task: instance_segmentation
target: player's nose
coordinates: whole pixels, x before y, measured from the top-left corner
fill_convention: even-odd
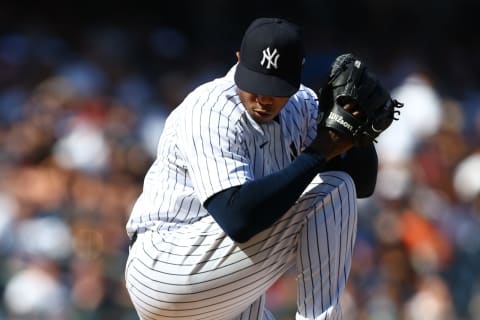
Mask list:
[[[262,105],[271,105],[273,102],[273,97],[269,96],[264,96],[258,95],[257,98],[257,102]]]

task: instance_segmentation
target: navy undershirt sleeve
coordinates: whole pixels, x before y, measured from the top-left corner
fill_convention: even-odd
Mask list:
[[[355,184],[357,194],[357,198],[366,198],[371,196],[375,190],[377,178],[378,166],[378,156],[374,144],[372,143],[366,147],[356,147],[352,148],[347,152],[329,161],[325,166],[324,171],[335,170],[347,172],[352,178]]]
[[[236,242],[245,242],[256,234],[271,226],[276,221],[291,207],[318,172],[322,171],[326,162],[322,156],[313,152],[305,151],[300,154],[289,166],[273,174],[246,183],[241,186],[229,188],[214,195],[206,201],[205,206],[209,212],[226,233]]]
[[[275,173],[247,183],[241,186],[229,188],[214,195],[206,201],[205,206],[209,212],[230,238],[238,242],[245,242],[256,234],[271,226],[276,221],[293,205],[300,195],[318,172],[333,170],[345,171],[351,176],[355,184],[357,192],[357,198],[363,198],[371,196],[375,188],[376,184],[378,165],[378,158],[373,143],[365,148],[352,148],[347,152],[331,160],[327,163],[322,156],[308,150],[302,153],[287,167]]]

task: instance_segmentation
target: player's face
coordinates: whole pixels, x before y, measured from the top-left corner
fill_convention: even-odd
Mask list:
[[[263,96],[251,93],[238,89],[239,97],[246,109],[250,116],[258,123],[266,123],[272,121],[280,112],[288,101],[290,97],[285,97]]]

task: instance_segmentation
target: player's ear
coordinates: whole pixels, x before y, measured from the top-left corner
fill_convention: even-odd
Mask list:
[[[240,53],[238,50],[236,53],[237,60],[239,63],[240,59]]]

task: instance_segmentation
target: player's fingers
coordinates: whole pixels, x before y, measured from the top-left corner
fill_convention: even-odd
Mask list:
[[[361,117],[362,115],[362,113],[359,109],[358,111],[357,105],[352,104],[348,103],[343,106],[343,108],[347,111],[348,111],[353,115],[356,117]]]

